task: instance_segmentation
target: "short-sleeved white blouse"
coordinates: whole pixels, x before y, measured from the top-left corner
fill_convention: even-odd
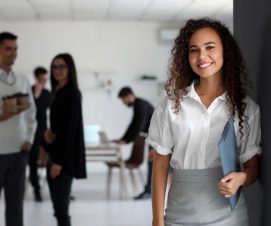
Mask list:
[[[172,154],[170,165],[176,169],[197,169],[212,168],[221,166],[218,149],[218,143],[225,125],[230,116],[227,106],[225,93],[215,99],[208,108],[204,106],[194,88],[194,82],[187,89],[187,94],[183,96],[181,103],[181,107],[178,113],[174,112],[175,103],[166,97],[160,102],[156,108],[152,117],[148,136],[146,141],[151,146],[161,155],[165,155]],[[261,154],[261,150],[260,143],[261,139],[260,120],[260,110],[258,105],[250,98],[246,96],[245,101],[247,106],[245,110],[246,121],[242,130],[243,137],[239,131],[239,121],[238,116],[235,116],[234,123],[240,162],[243,163],[247,161],[257,154]]]

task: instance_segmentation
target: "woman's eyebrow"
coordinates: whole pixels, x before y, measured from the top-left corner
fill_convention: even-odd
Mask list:
[[[208,42],[203,45],[216,44],[215,42],[214,42]]]
[[[195,45],[189,45],[189,48],[197,48],[197,46]]]
[[[204,45],[215,44],[217,43],[214,42],[208,42],[204,43]],[[199,46],[195,45],[189,45],[189,48],[197,48]]]

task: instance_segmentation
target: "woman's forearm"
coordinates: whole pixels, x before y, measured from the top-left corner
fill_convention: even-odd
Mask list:
[[[157,153],[156,152],[154,158],[153,163],[152,184],[152,198],[153,220],[153,226],[164,226],[164,211],[165,195],[167,183],[168,171],[170,158],[171,156],[170,155],[166,156],[163,156]]]
[[[241,181],[242,186],[247,186],[253,183],[257,179],[258,175],[258,155],[255,155],[254,157],[249,160],[244,164],[244,168],[240,174],[242,182]]]

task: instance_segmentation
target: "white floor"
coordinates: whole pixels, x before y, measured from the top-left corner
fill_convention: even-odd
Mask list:
[[[118,189],[118,175],[114,174],[112,186],[112,196],[109,201],[106,197],[106,193],[105,189],[106,185],[106,177],[105,173],[89,173],[88,179],[82,180],[76,180],[73,185],[73,189],[72,194],[76,197],[75,201],[72,201],[70,207],[70,214],[72,218],[72,225],[75,226],[151,226],[151,199],[136,201],[132,200],[132,198],[124,200],[120,199]],[[48,192],[47,184],[44,184],[42,190],[44,201],[40,203],[33,201],[32,189],[29,185],[26,192],[24,210],[24,226],[52,226],[56,225]],[[4,226],[4,207],[3,196],[0,201],[0,225]],[[132,197],[140,192],[143,188],[132,191],[130,183],[128,191],[130,197]]]

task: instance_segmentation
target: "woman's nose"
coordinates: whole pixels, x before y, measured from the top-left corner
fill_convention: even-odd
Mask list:
[[[207,57],[207,52],[204,50],[200,50],[199,53],[199,58],[202,59]]]

